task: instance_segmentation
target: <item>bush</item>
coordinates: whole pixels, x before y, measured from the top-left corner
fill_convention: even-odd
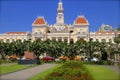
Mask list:
[[[62,60],[58,60],[60,61],[54,61],[57,63],[64,63],[66,61]]]
[[[16,60],[17,61],[5,60],[0,60],[0,64],[9,63],[16,63],[18,61]]]
[[[103,61],[103,65],[111,65],[111,62],[109,61]]]
[[[110,61],[104,61],[100,60],[102,61],[93,62],[89,61],[85,62],[81,62],[84,64],[91,64],[104,65],[111,65],[113,63]]]

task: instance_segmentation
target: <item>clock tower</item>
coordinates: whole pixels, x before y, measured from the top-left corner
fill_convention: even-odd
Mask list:
[[[61,0],[60,1],[58,4],[57,14],[56,21],[57,24],[64,24],[64,15],[63,4]]]

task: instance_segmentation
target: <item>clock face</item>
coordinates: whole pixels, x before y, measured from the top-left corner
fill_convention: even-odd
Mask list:
[[[107,30],[105,31],[109,30],[109,27],[104,27],[104,30]]]

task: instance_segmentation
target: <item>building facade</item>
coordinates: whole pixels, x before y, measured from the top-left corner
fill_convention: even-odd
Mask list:
[[[56,23],[52,25],[48,25],[46,21],[43,16],[37,17],[35,21],[32,24],[32,31],[31,33],[25,32],[8,32],[4,34],[0,34],[0,40],[6,42],[10,42],[18,40],[18,39],[22,41],[30,39],[33,41],[37,40],[38,39],[44,40],[48,39],[57,41],[61,41],[70,43],[73,42],[71,43],[78,41],[76,40],[82,39],[86,41],[89,41],[90,39],[94,41],[96,41],[103,42],[101,41],[108,42],[114,42],[114,38],[116,37],[117,33],[118,32],[113,31],[112,27],[109,25],[102,24],[102,25],[97,32],[90,32],[89,29],[89,23],[87,19],[86,20],[85,16],[78,16],[72,25],[68,24],[65,24],[64,19],[64,11],[62,2],[60,1],[58,4],[57,15],[56,19]]]

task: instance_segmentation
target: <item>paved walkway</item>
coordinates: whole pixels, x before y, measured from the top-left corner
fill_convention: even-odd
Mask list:
[[[41,65],[31,68],[19,71],[13,73],[2,75],[0,78],[0,80],[27,80],[33,76],[37,75],[37,74],[50,68],[56,65],[57,64],[44,64],[42,65]]]
[[[120,67],[112,65],[111,66],[107,65],[104,65],[104,66],[113,70],[114,71],[115,71],[120,74]]]

